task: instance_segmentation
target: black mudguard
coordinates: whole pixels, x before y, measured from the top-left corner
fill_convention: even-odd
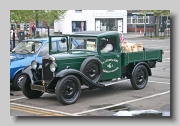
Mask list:
[[[42,70],[42,66],[40,65],[37,70],[34,70],[31,66],[31,65],[27,66],[22,70],[22,73],[27,75],[29,78],[31,82],[31,84],[34,84],[35,81],[38,81],[42,79],[37,79],[35,75],[36,71],[41,71]]]
[[[150,76],[152,75],[151,69],[149,65],[150,64],[148,64],[145,62],[140,62],[137,64],[136,65],[133,70],[132,73],[133,74],[136,67],[140,65],[144,65],[147,69],[149,77]]]
[[[84,78],[85,79],[94,86],[99,87],[103,87],[105,86],[101,84],[95,83],[85,75],[81,72],[77,70],[73,69],[67,69],[60,71],[57,75],[56,73],[56,77],[59,77],[57,78],[61,77],[61,78],[67,75],[72,74],[77,74]]]

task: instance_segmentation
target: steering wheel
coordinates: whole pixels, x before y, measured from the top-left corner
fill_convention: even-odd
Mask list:
[[[25,49],[24,49],[20,52],[24,51],[28,51],[26,52],[31,53],[29,50]]]
[[[79,45],[78,47],[77,45],[77,49],[84,49],[84,46],[83,45]]]

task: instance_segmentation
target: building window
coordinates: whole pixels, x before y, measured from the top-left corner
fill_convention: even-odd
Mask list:
[[[82,10],[75,10],[75,12],[82,12]]]
[[[96,25],[95,23],[95,30],[98,31],[119,31],[118,28],[122,27],[120,23],[119,22],[118,24],[119,20],[124,20],[121,18],[98,18],[100,19],[96,18],[95,21]]]
[[[135,18],[134,20],[133,16],[128,16],[127,19],[127,24],[144,24],[145,22],[144,18],[145,20],[145,16],[137,16],[136,20]],[[149,16],[146,16],[146,24],[149,24]]]
[[[131,24],[132,20],[131,22],[131,16],[128,16],[127,19],[127,24]]]
[[[72,21],[72,32],[75,32],[86,31],[86,21]]]

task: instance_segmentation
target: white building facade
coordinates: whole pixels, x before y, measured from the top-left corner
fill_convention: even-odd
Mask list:
[[[87,31],[117,31],[120,33],[127,33],[127,10],[68,10],[64,18],[64,19],[57,21],[59,22],[54,22],[54,32],[62,32],[62,34],[70,34],[74,32]]]

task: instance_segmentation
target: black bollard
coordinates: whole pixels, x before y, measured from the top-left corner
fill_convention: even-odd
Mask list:
[[[48,26],[48,38],[49,36],[49,24]]]
[[[15,31],[13,29],[13,48],[15,48]]]

